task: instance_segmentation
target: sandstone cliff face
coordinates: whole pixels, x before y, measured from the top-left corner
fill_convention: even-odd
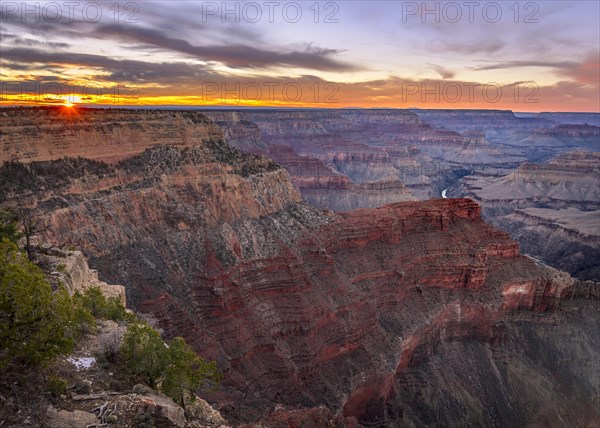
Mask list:
[[[71,109],[63,107],[45,108],[3,108],[0,112],[2,123],[2,131],[0,135],[0,164],[6,161],[17,160],[23,162],[53,160],[65,157],[82,157],[109,162],[113,162],[142,152],[147,148],[157,145],[166,144],[183,147],[189,147],[205,140],[218,139],[222,134],[221,130],[207,119],[192,112],[181,111],[174,112],[115,109]]]
[[[201,141],[189,148],[156,147],[113,165],[90,164],[83,160],[33,163],[25,167],[6,166],[14,174],[4,174],[2,201],[6,205],[24,193],[44,212],[50,229],[41,238],[49,242],[71,243],[82,248],[104,281],[124,283],[131,306],[154,315],[169,335],[182,335],[205,357],[216,359],[225,376],[225,388],[211,398],[230,422],[280,421],[289,425],[336,418],[338,426],[440,425],[458,421],[473,425],[504,426],[525,423],[543,423],[546,418],[562,418],[580,426],[600,418],[593,410],[593,361],[598,361],[597,332],[588,327],[598,306],[578,295],[571,303],[577,315],[555,332],[538,326],[561,317],[564,299],[575,295],[576,284],[569,276],[547,268],[519,254],[518,245],[506,235],[483,222],[478,204],[466,199],[401,203],[344,213],[322,212],[301,202],[287,172],[260,158],[242,155],[218,141]],[[539,357],[549,350],[562,358],[573,357],[575,368],[560,366],[561,378],[553,377],[557,363],[550,358],[538,369]],[[73,178],[60,176],[41,189],[38,176],[52,177],[65,168],[78,172]],[[560,404],[570,392],[576,398],[575,417]],[[585,324],[576,352],[571,353],[574,328]],[[549,396],[538,393],[543,387],[555,392]],[[532,373],[532,380],[523,380],[522,373]],[[573,389],[572,379],[584,383]]]
[[[98,287],[106,298],[118,297],[124,306],[127,306],[125,287],[121,285],[108,284],[98,279],[98,271],[89,268],[87,260],[81,251],[75,250],[66,250],[48,246],[38,248],[35,252],[36,262],[42,266],[46,266],[53,269],[49,272],[52,282],[64,284],[68,293],[72,295],[78,292],[82,294],[89,288],[94,287]]]

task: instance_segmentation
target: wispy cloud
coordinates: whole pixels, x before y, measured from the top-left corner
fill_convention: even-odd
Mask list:
[[[479,88],[490,81],[498,82],[508,95],[514,82],[533,82],[538,77],[540,105],[524,107],[551,110],[553,105],[589,109],[597,104],[600,95],[598,2],[539,2],[538,24],[516,23],[508,3],[501,21],[494,24],[484,21],[480,10],[474,22],[469,22],[467,12],[459,23],[425,21],[419,16],[402,23],[400,2],[340,2],[337,24],[315,23],[307,5],[304,20],[292,25],[278,16],[279,22],[270,23],[267,18],[256,24],[222,20],[221,16],[206,17],[199,2],[178,1],[166,2],[138,2],[137,23],[115,22],[110,2],[96,2],[103,8],[102,19],[96,23],[87,21],[77,12],[74,20],[55,22],[22,18],[20,14],[7,14],[0,8],[1,75],[3,84],[28,81],[38,83],[58,82],[84,90],[83,86],[118,84],[137,85],[142,89],[139,95],[153,102],[195,102],[206,84],[229,85],[299,84],[306,96],[300,101],[309,105],[317,94],[322,100],[333,84],[340,105],[409,107],[415,105],[434,106],[430,90],[438,84],[450,94],[454,84]],[[487,105],[481,98],[449,105],[445,107],[479,107]],[[490,108],[510,108],[509,96],[504,104],[487,104]],[[407,88],[414,92],[415,85],[419,89],[404,103]],[[274,102],[284,104],[288,101],[280,95]],[[41,2],[29,5],[38,8],[43,7]],[[318,94],[311,84],[319,84]],[[515,110],[523,107],[514,103]]]
[[[443,78],[445,79],[449,79],[454,77],[456,73],[442,66],[434,64],[429,63],[429,64],[433,69],[435,71]]]
[[[477,66],[478,67],[467,67],[470,69],[477,71],[492,70],[516,68],[531,67],[558,68],[570,69],[576,67],[577,63],[569,61],[538,61],[540,60],[524,61],[519,60],[517,61],[510,61],[500,62]]]

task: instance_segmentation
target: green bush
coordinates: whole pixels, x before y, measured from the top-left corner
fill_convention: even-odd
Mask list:
[[[18,222],[18,216],[13,211],[7,210],[0,210],[0,243],[5,239],[15,244],[17,244],[19,240],[22,236],[19,231]]]
[[[68,385],[67,381],[57,376],[52,375],[48,377],[48,390],[55,398],[59,398],[61,394],[62,395],[66,394]]]
[[[75,340],[87,334],[95,333],[97,329],[96,320],[91,312],[84,306],[80,300],[73,298],[72,301],[72,305],[69,328],[70,326],[70,332]]]
[[[81,336],[95,331],[96,323],[94,317],[81,300],[71,298],[63,284],[58,283],[58,289],[53,292],[41,269],[29,261],[26,255],[12,243],[5,239],[0,245],[0,369],[14,364],[27,365],[41,365],[51,361],[57,356],[71,352],[76,342]],[[115,304],[111,302],[107,307],[112,311]]]
[[[222,376],[218,371],[214,362],[208,362],[196,354],[183,338],[177,336],[166,347],[158,332],[144,322],[137,322],[129,325],[121,347],[121,361],[132,374],[139,376],[142,380],[153,388],[160,390],[184,408],[195,399],[194,390],[208,386],[216,387],[220,383]]]
[[[185,409],[188,404],[192,403],[195,399],[194,391],[210,384],[215,386],[219,384],[222,376],[217,370],[215,362],[209,362],[197,355],[182,337],[176,337],[169,344],[166,354],[166,365],[162,379],[161,388],[164,393]]]
[[[122,360],[126,368],[133,374],[142,378],[142,380],[155,389],[165,366],[166,348],[158,332],[146,324],[141,322],[130,324],[124,336],[120,351]]]
[[[74,338],[70,331],[72,302],[63,286],[53,293],[50,285],[39,268],[28,260],[27,256],[18,250],[17,246],[5,239],[0,245],[0,368],[4,368],[12,364],[37,365],[48,362],[58,355],[70,352],[74,345]]]
[[[41,269],[29,261],[27,255],[19,250],[14,243],[5,238],[0,244],[0,369],[6,369],[16,365],[36,366],[49,362],[59,355],[69,353],[80,336],[94,331],[96,327],[95,318],[126,320],[130,323],[124,337],[119,353],[119,359],[131,374],[136,375],[153,388],[158,388],[184,408],[195,398],[194,390],[219,384],[221,377],[214,362],[209,362],[198,356],[181,337],[174,338],[166,347],[159,333],[147,324],[127,313],[119,298],[106,298],[98,287],[91,287],[82,294],[78,293],[71,298],[62,284],[53,292]],[[64,386],[60,378],[49,378],[48,387],[52,394],[60,397]]]
[[[95,318],[117,321],[127,320],[127,315],[126,310],[121,301],[118,297],[114,297],[106,298],[99,287],[95,286],[86,289],[83,295],[78,292],[75,293],[74,300],[84,308],[88,310]]]

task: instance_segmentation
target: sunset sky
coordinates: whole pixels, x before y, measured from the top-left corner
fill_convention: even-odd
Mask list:
[[[69,1],[42,2],[2,1],[0,12],[0,71],[2,104],[86,103],[90,104],[151,105],[335,107],[464,108],[510,109],[517,111],[600,111],[600,10],[598,1],[478,2],[413,2],[391,1],[286,2],[114,1],[103,2]]]

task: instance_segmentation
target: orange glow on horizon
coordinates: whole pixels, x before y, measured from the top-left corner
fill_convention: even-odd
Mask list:
[[[503,99],[496,103],[491,103],[480,100],[453,103],[445,102],[417,102],[413,100],[403,103],[401,97],[388,96],[384,102],[372,96],[354,98],[352,92],[340,93],[337,102],[302,102],[291,102],[287,100],[275,99],[268,101],[247,100],[243,99],[229,100],[218,97],[207,99],[197,96],[150,96],[125,99],[121,99],[116,102],[110,97],[100,98],[92,102],[86,102],[84,95],[73,95],[69,98],[47,99],[42,100],[34,96],[10,96],[0,99],[0,106],[60,106],[70,114],[75,113],[78,107],[88,107],[101,106],[126,108],[131,107],[154,107],[167,106],[175,108],[179,107],[212,108],[224,107],[229,108],[246,108],[250,107],[261,108],[314,108],[325,109],[348,108],[358,108],[407,109],[411,108],[430,109],[508,110],[519,112],[600,112],[600,107],[598,101],[583,102],[579,100],[573,100],[569,103],[562,102],[554,98],[551,102],[541,103],[533,103],[513,102],[509,99]]]

